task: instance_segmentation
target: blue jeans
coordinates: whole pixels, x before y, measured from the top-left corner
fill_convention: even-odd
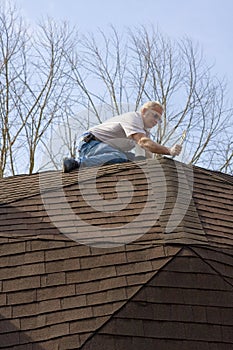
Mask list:
[[[88,141],[90,142],[81,141],[79,145],[79,157],[80,165],[84,167],[97,166],[105,164],[112,164],[126,162],[133,158],[132,153],[127,154],[123,152],[112,147],[106,143],[94,140]]]

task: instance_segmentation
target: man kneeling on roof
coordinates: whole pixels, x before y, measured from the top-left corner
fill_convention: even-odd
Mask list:
[[[63,161],[63,172],[68,172],[83,167],[97,166],[105,164],[111,164],[139,160],[131,151],[137,144],[145,150],[146,158],[152,158],[153,154],[167,155],[176,156],[180,154],[182,148],[183,147],[177,144],[170,148],[161,145],[150,139],[150,129],[162,122],[163,106],[157,101],[147,101],[142,107],[140,111],[124,113],[124,114],[113,117],[102,123],[89,129],[87,132],[82,135],[79,145],[79,159],[69,158],[65,158]]]

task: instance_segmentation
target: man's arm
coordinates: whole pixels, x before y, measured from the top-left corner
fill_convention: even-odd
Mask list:
[[[136,141],[138,145],[147,151],[151,152],[151,153],[167,155],[175,156],[180,154],[182,147],[183,146],[177,145],[176,145],[170,148],[161,145],[153,141],[144,134],[142,133],[136,133],[132,135],[132,138]]]

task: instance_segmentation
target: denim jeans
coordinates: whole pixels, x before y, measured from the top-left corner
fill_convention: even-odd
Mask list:
[[[128,162],[129,160],[133,160],[133,153],[125,153],[112,147],[106,143],[94,140],[88,142],[82,141],[79,144],[79,156],[80,166],[83,167],[97,166],[105,164],[113,164],[117,163]]]

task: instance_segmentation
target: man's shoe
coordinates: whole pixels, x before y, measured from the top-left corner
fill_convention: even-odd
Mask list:
[[[67,157],[63,159],[63,171],[64,173],[68,173],[74,170],[79,168],[79,164],[80,165],[78,161],[73,158],[67,158]]]

